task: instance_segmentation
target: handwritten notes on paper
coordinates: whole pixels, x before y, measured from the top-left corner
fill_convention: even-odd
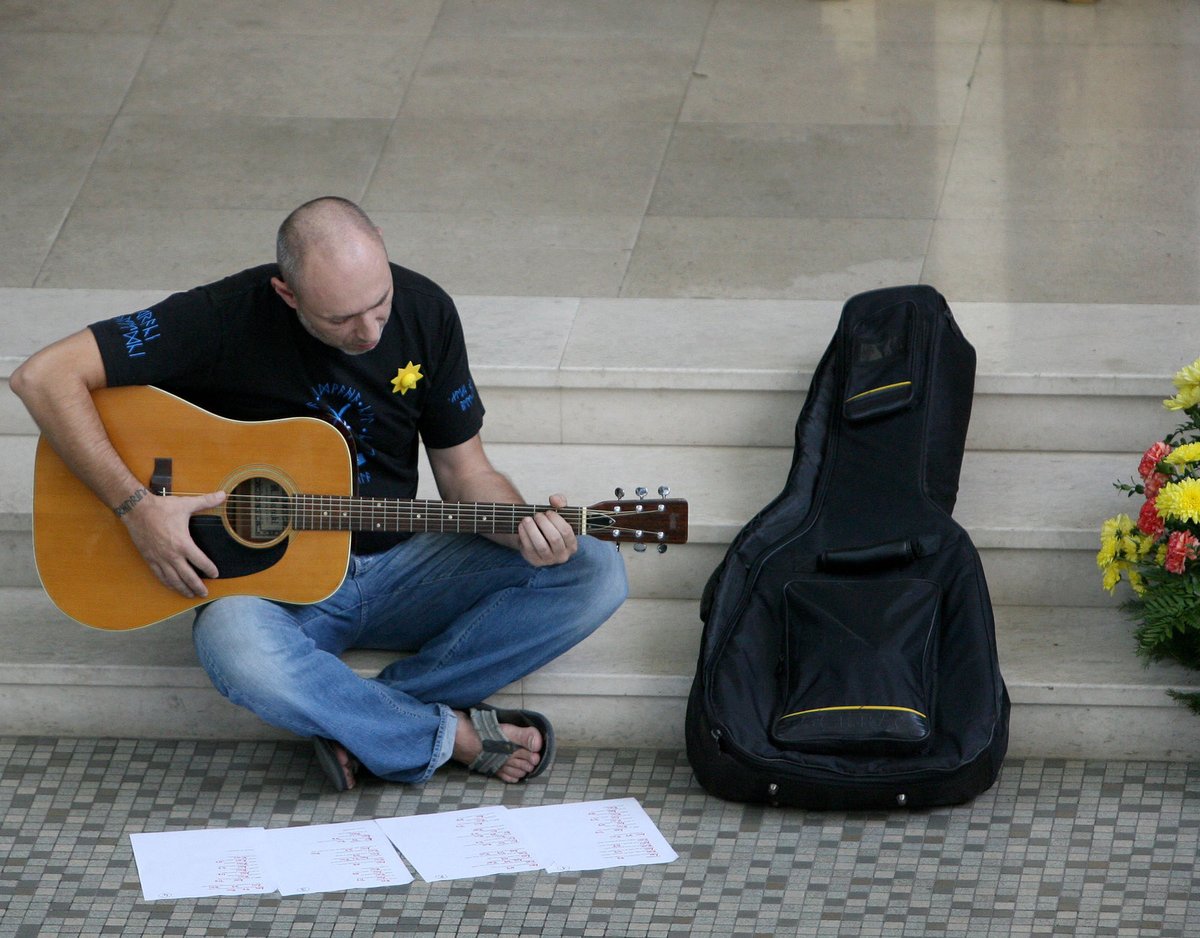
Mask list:
[[[496,807],[383,820],[377,822],[400,851],[426,881],[433,881],[540,869],[557,872],[668,862],[678,858],[635,798],[513,809]]]
[[[375,822],[369,821],[279,829],[266,832],[277,877],[277,889],[283,895],[409,884],[413,878]]]
[[[430,882],[541,869],[543,864],[536,854],[536,849],[509,823],[508,816],[512,812],[500,806],[382,820],[377,822],[396,847],[424,879]]]
[[[670,862],[678,857],[634,798],[616,800],[543,806],[514,810],[519,827],[524,830],[527,838],[538,845],[544,868],[550,873]]]
[[[236,895],[270,892],[275,888],[274,878],[266,870],[263,828],[246,828],[130,834],[144,898],[153,900]]]
[[[407,884],[414,879],[396,852],[397,848],[427,882],[544,869],[551,872],[670,862],[678,857],[634,798],[512,809],[497,806],[428,815],[278,829],[247,828],[130,834],[144,897],[151,900],[273,892],[285,895]]]

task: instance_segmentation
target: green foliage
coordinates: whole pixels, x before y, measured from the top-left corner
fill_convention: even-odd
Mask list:
[[[1200,715],[1200,692],[1188,693],[1172,690],[1167,690],[1168,695],[1188,708],[1195,714]]]
[[[1168,573],[1161,568],[1150,567],[1145,569],[1147,588],[1144,594],[1127,602],[1125,607],[1136,625],[1135,636],[1139,655],[1150,661],[1173,660],[1193,669],[1200,669],[1200,576],[1191,569],[1181,575]]]

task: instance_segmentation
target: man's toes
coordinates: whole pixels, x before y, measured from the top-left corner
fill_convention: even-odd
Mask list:
[[[356,783],[356,778],[357,762],[348,752],[345,748],[338,744],[335,744],[335,752],[340,763],[347,783],[347,789],[352,789]]]
[[[511,724],[502,724],[501,729],[505,736],[511,741],[531,753],[537,753],[541,751],[543,741],[540,733],[535,727],[519,726]]]
[[[522,750],[513,754],[497,774],[500,779],[508,783],[518,782],[522,780],[535,769],[541,757],[526,750]]]

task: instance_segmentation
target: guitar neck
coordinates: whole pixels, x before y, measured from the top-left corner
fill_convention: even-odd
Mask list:
[[[522,520],[539,512],[554,510],[579,534],[586,534],[588,509],[569,507],[556,509],[546,506],[494,503],[458,503],[424,500],[382,499],[345,496],[293,495],[289,504],[292,526],[301,530],[396,532],[417,532],[514,534]]]

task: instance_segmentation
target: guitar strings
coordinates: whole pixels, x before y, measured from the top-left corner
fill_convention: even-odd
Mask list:
[[[223,505],[229,507],[280,510],[305,518],[314,518],[314,514],[333,511],[331,520],[362,524],[367,518],[373,522],[424,521],[426,530],[432,526],[440,529],[466,521],[476,525],[482,522],[495,526],[504,522],[514,523],[537,512],[555,511],[571,523],[580,524],[589,518],[603,519],[601,523],[588,523],[589,529],[635,533],[644,529],[637,521],[666,513],[665,508],[649,507],[635,514],[569,506],[558,509],[548,506],[496,503],[451,503],[434,500],[389,500],[337,495],[252,495],[229,493]],[[195,496],[203,493],[170,492],[175,497]]]

